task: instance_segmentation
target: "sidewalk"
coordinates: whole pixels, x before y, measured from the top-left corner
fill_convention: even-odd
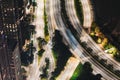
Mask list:
[[[52,77],[51,76],[51,73],[54,69],[55,68],[55,64],[51,49],[51,45],[48,44],[51,43],[50,40],[46,46],[44,46],[45,51],[43,55],[40,60],[40,62],[38,62],[38,56],[35,52],[34,54],[34,58],[33,65],[32,63],[29,67],[29,71],[28,69],[29,73],[27,80],[40,80],[40,77],[39,77],[41,73],[40,69],[45,65],[45,58],[49,58],[50,62],[49,71],[48,75],[49,73],[49,77],[48,78]],[[33,23],[31,23],[37,27],[35,29],[36,33],[33,38],[35,40],[33,41],[35,48],[36,46],[37,52],[38,50],[38,44],[36,39],[39,37],[44,38],[45,38],[44,33],[44,0],[36,0],[37,4],[37,7],[35,11],[35,15],[36,17]]]
[[[39,71],[38,59],[38,55],[36,54],[38,50],[38,44],[36,39],[39,37],[45,38],[44,37],[44,22],[43,18],[44,14],[43,12],[44,6],[44,0],[36,0],[37,4],[37,5],[34,15],[35,15],[35,19],[33,23],[31,23],[37,27],[35,29],[36,33],[33,38],[33,45],[35,46],[37,50],[34,54],[34,58],[33,62],[28,68],[28,75],[27,80],[37,80],[40,78],[36,79],[36,78],[40,76],[38,75],[37,75]]]

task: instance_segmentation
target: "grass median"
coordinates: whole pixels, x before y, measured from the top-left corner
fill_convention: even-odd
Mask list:
[[[76,13],[81,24],[83,25],[83,14],[82,5],[80,1],[81,0],[74,0],[74,2]]]
[[[46,11],[46,5],[45,4],[46,0],[44,0],[44,29],[45,39],[48,43],[49,39],[49,35],[48,26],[47,16]]]

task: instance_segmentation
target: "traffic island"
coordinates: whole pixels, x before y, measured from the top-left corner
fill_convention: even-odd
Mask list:
[[[48,43],[50,36],[49,37],[48,25],[47,17],[46,10],[46,0],[44,0],[44,31],[45,39]]]
[[[74,2],[76,13],[81,24],[83,25],[83,14],[82,5],[80,1],[81,0],[74,0]]]

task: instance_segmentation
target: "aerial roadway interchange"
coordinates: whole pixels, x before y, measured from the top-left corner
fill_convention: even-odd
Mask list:
[[[49,14],[51,14],[51,18],[52,16],[51,20],[50,20],[53,26],[52,27],[56,26],[62,33],[61,33],[68,43],[69,45],[76,54],[77,55],[82,59],[84,59],[81,61],[85,61],[84,60],[85,55],[88,55],[88,53],[89,52],[85,51],[84,50],[79,44],[70,31],[67,27],[67,25],[66,27],[67,23],[65,23],[61,14],[62,12],[60,8],[61,8],[60,4],[60,0],[51,0],[48,5],[51,4],[53,4],[49,6],[50,11]],[[80,31],[78,31],[79,36],[80,35],[85,36],[85,39],[87,39],[87,44],[95,50],[94,52],[97,54],[98,53],[100,53],[100,55],[98,54],[100,57],[108,59],[108,62],[114,65],[114,67],[118,69],[120,68],[120,64],[118,63],[114,60],[102,53],[105,53],[97,46],[96,45],[94,41],[89,37],[87,33],[83,30],[82,25],[80,25],[79,21],[76,20],[78,20],[75,13],[74,12],[75,9],[73,4],[74,2],[74,0],[68,0],[66,1],[65,1],[67,8],[66,6],[66,10],[68,7],[68,9],[67,13],[70,14],[68,13],[72,14],[70,16],[68,15],[70,18],[70,20],[74,26],[74,27],[78,27],[76,28],[76,32],[77,30],[81,30],[82,31],[81,34],[79,34]],[[95,68],[93,68],[95,73],[99,73],[101,72],[104,79],[107,80],[105,79],[110,80],[119,80],[120,78],[118,77],[110,71],[104,67],[104,66],[100,64],[94,59],[89,55],[89,57],[87,61],[90,61]],[[90,13],[92,14],[88,14],[89,15],[85,14],[84,16],[89,16],[86,18],[91,18],[87,20],[88,19],[84,19],[85,21],[84,20],[84,25],[88,26],[89,28],[90,26],[90,25],[92,22],[92,15],[93,17],[92,12],[89,12]],[[86,10],[88,9],[88,11],[92,11],[90,10],[89,9],[92,9],[87,7],[89,7],[92,7],[90,6],[89,5],[89,1],[87,0],[83,0],[80,2],[82,2],[84,6],[86,5],[88,6],[86,7],[82,8],[84,9],[85,8]],[[81,53],[84,51],[84,54]],[[55,22],[56,20],[56,24]]]
[[[84,27],[86,28],[90,28],[93,21],[94,14],[93,13],[92,7],[89,0],[80,0],[82,5],[83,13],[83,18],[84,16],[83,22],[83,26],[80,22],[76,14],[75,6],[74,1],[74,0],[46,0],[46,8],[48,24],[49,29],[48,27],[50,38],[50,40],[45,48],[45,49],[49,51],[46,51],[47,54],[43,55],[45,56],[49,55],[49,58],[52,58],[51,62],[51,72],[53,71],[54,67],[52,69],[52,64],[54,64],[53,57],[48,53],[52,51],[48,48],[52,45],[49,44],[53,43],[51,41],[51,39],[55,30],[59,30],[60,31],[62,36],[64,39],[64,41],[69,47],[74,56],[83,64],[88,61],[89,62],[92,64],[93,69],[93,73],[96,74],[101,74],[102,76],[102,80],[120,80],[120,76],[119,76],[115,74],[100,63],[95,59],[94,58],[90,53],[90,52],[83,48],[85,47],[81,46],[80,41],[83,42],[85,42],[87,46],[93,49],[93,54],[99,56],[99,58],[104,59],[106,59],[108,64],[112,64],[115,70],[120,70],[120,63],[119,63],[112,58],[108,55],[106,55],[104,51],[99,47],[87,33],[84,29]],[[73,27],[77,33],[77,34],[78,35],[74,35],[74,32],[71,31],[71,29],[69,29],[69,25],[65,17],[64,16],[64,11],[62,11],[63,6],[61,6],[62,2],[63,1],[65,1],[64,6],[65,4],[65,9],[67,17],[68,18],[71,25],[71,27]],[[36,79],[36,80],[38,79],[40,72],[36,71],[38,70],[40,65],[39,65],[36,70],[35,73],[35,77],[34,75],[33,77],[34,73],[31,72],[31,77],[29,75],[28,79],[30,80],[31,79],[33,80]],[[60,76],[65,75],[66,75],[71,72],[71,69],[66,69],[67,68],[71,68],[69,67],[67,65],[64,71]],[[39,18],[36,18],[36,23],[38,30],[37,28],[37,33],[39,33],[39,26],[38,21],[40,21]],[[66,78],[64,77],[59,77],[59,79],[57,78],[59,80],[66,80]],[[39,0],[36,0],[37,4],[39,3]],[[40,5],[37,6],[38,10],[39,10]],[[32,65],[35,66],[38,61]],[[41,66],[43,64],[44,64],[42,60]],[[70,63],[69,65],[72,67],[72,66]],[[38,77],[37,78],[33,78],[36,77]],[[37,47],[36,43],[35,44]],[[38,15],[37,13],[36,15]],[[68,78],[67,80],[69,80]],[[77,36],[77,39],[76,37]],[[66,71],[68,72],[65,72]]]

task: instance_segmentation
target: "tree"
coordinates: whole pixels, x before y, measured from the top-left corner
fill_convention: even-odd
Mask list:
[[[85,62],[83,66],[84,71],[90,73],[94,70],[91,68],[91,64],[89,62]]]
[[[98,27],[95,28],[95,33],[98,34],[99,34],[100,30],[100,28]]]
[[[96,76],[95,74],[95,80],[101,80],[102,76],[101,74],[97,74]]]
[[[104,65],[108,64],[107,63],[107,60],[105,59],[100,59],[100,63]]]
[[[32,2],[32,6],[36,7],[37,5],[37,3],[36,2]]]
[[[35,32],[36,34],[35,29],[35,25],[28,25],[30,33],[34,34]]]
[[[120,70],[116,70],[114,71],[116,75],[120,75]]]
[[[87,43],[85,42],[81,42],[81,44],[83,47],[87,47]]]
[[[97,55],[93,55],[93,57],[94,59],[99,60],[99,56]]]
[[[41,78],[44,79],[42,78],[47,79],[48,78],[48,74],[49,62],[49,58],[45,58],[46,66],[44,67],[43,65],[42,70],[43,70],[43,74],[40,75]]]
[[[107,65],[108,69],[113,70],[113,65],[111,64],[109,64]]]
[[[89,47],[87,47],[87,51],[90,53],[92,53],[93,50]]]

